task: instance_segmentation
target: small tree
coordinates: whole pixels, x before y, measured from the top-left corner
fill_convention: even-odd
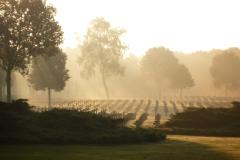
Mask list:
[[[159,93],[163,88],[164,87],[170,87],[182,90],[183,89],[185,88],[194,86],[194,82],[189,71],[188,70],[184,65],[179,63],[177,58],[175,57],[173,52],[166,48],[162,47],[157,47],[159,48],[152,48],[148,50],[146,54],[143,58],[141,62],[142,68],[143,73],[147,75],[148,79],[153,81]],[[181,95],[181,90],[180,93]]]
[[[157,96],[161,96],[161,93],[164,87],[165,87],[170,84],[169,83],[170,75],[172,75],[172,70],[175,69],[178,62],[177,57],[176,59],[173,53],[173,52],[166,48],[162,47],[157,47],[159,48],[152,48],[147,51],[141,62],[141,66],[143,74],[147,76],[147,80],[150,81],[152,81],[159,95]]]
[[[81,49],[82,49],[81,56],[79,59],[79,64],[82,68],[81,73],[83,77],[88,78],[92,77],[96,72],[97,69],[101,75],[102,81],[104,87],[105,93],[107,98],[109,98],[109,91],[107,83],[107,79],[111,76],[116,75],[122,75],[124,71],[124,67],[120,65],[120,60],[122,59],[126,46],[121,42],[120,37],[125,31],[121,29],[112,28],[109,22],[108,22],[103,18],[95,18],[91,23],[88,29],[88,31],[82,46]]]
[[[231,89],[235,89],[239,87],[240,85],[240,74],[238,70],[240,67],[240,57],[239,59],[240,50],[236,48],[230,48],[217,55],[213,58],[212,65],[210,69],[210,73],[211,73],[213,79],[213,83],[215,87],[225,87],[225,96],[228,96],[228,91]]]
[[[61,28],[55,20],[54,18],[55,14],[55,10],[52,6],[48,6],[41,0],[1,0],[0,3],[0,59],[1,61],[0,66],[6,73],[7,95],[7,101],[10,102],[11,100],[11,74],[13,71],[17,71],[24,75],[28,74],[28,67],[33,57],[38,56],[36,55],[52,54],[52,52],[46,52],[46,48],[53,50],[58,48],[58,46],[62,41],[62,34]]]
[[[48,104],[50,108],[51,106],[51,90],[60,91],[64,89],[66,81],[69,79],[68,70],[65,68],[66,64],[66,58],[67,60],[66,54],[59,50],[59,51],[56,55],[51,57],[47,57],[39,56],[34,59],[32,66],[32,71],[29,77],[29,81],[32,85],[34,89],[39,90],[47,90],[48,92]]]
[[[178,89],[179,91],[179,96],[182,97],[182,91],[183,89],[193,87],[195,85],[194,82],[193,78],[192,78],[191,74],[186,66],[182,64],[179,64],[175,67],[177,68],[173,70],[171,77],[172,77],[171,80],[172,80],[171,87],[175,89]]]

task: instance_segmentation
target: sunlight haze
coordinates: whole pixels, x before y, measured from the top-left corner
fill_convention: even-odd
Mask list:
[[[0,0],[0,160],[34,160],[38,159],[65,160],[97,160],[101,159],[124,160],[156,160],[160,159],[177,160],[240,160],[240,6],[240,0]]]
[[[239,47],[240,43],[240,26],[239,17],[240,13],[238,0],[180,0],[182,1],[176,0],[127,0],[84,0],[49,0],[49,3],[53,4],[57,9],[57,19],[62,26],[65,33],[64,40],[65,38],[64,47],[75,47],[79,42],[75,40],[82,40],[87,30],[90,21],[96,17],[104,17],[115,27],[125,28],[127,31],[123,38],[124,41],[129,47],[128,53],[132,53],[136,55],[143,55],[146,51],[148,49],[155,46],[164,46],[173,50],[187,53],[198,50],[209,50],[215,48]]]

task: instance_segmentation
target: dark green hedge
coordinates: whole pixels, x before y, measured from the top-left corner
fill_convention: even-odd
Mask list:
[[[235,107],[229,108],[189,108],[184,111],[184,112],[173,115],[167,123],[163,126],[164,130],[168,133],[175,134],[184,134],[205,135],[228,136],[240,136],[240,110],[239,103],[235,102],[233,103]]]
[[[53,109],[49,111],[41,112],[34,112],[24,99],[13,102],[10,104],[0,102],[0,143],[9,144],[34,143],[43,144],[120,144],[131,143],[154,142],[160,141],[165,139],[166,135],[159,131],[143,129],[137,129],[137,130],[124,127],[123,126],[124,119],[114,119],[109,115],[104,114],[104,115],[74,110],[60,109]]]

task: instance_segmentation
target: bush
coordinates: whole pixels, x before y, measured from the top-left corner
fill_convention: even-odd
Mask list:
[[[240,125],[240,112],[236,112],[233,108],[190,108],[186,110],[187,111],[172,116],[169,121],[165,124],[165,126],[172,127],[193,128],[210,128],[208,129],[215,128],[233,128]]]
[[[189,108],[184,111],[184,112],[173,115],[170,119],[163,127],[164,128],[170,128],[168,129],[170,130],[166,129],[167,133],[180,134],[184,134],[205,135],[216,135],[221,136],[219,135],[226,136],[224,135],[236,136],[240,136],[240,114],[239,103],[234,102],[236,103],[235,104],[233,108]]]
[[[9,104],[5,103],[1,103],[0,112],[0,125],[1,129],[0,136],[0,143],[33,143],[56,144],[75,144],[73,143],[82,144],[120,144],[131,143],[154,142],[162,140],[166,138],[164,134],[158,131],[153,130],[133,129],[123,127],[124,119],[116,119],[109,115],[96,114],[91,112],[86,112],[74,110],[60,109],[53,109],[49,111],[41,112],[34,112],[28,104],[26,100],[18,100]]]

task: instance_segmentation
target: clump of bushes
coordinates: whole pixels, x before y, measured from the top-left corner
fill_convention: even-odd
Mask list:
[[[189,108],[185,110],[185,111],[172,116],[168,122],[163,126],[165,129],[168,128],[166,133],[181,134],[209,135],[226,136],[240,136],[240,103],[238,102],[233,102],[233,107],[231,108]]]
[[[110,115],[104,115],[91,112],[87,112],[75,110],[61,109],[54,109],[43,112],[37,112],[33,111],[33,107],[28,105],[27,100],[18,100],[11,103],[0,103],[0,143],[12,143],[16,144],[21,143],[33,143],[56,144],[95,144],[119,144],[130,143],[153,142],[164,140],[167,136],[160,131],[143,129],[131,129],[123,126],[124,119],[118,118],[114,118]]]

